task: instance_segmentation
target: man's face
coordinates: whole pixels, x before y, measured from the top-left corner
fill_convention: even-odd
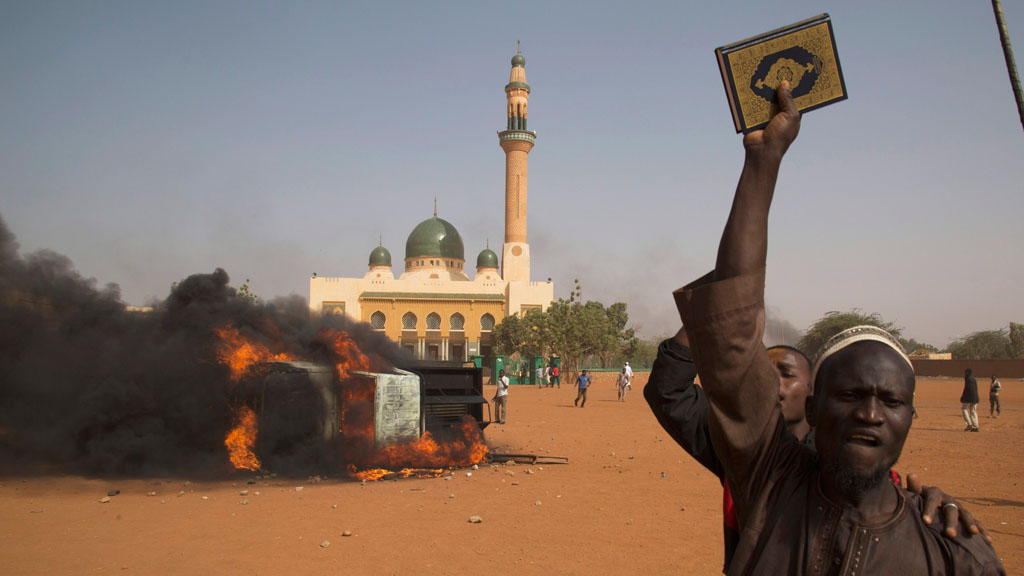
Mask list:
[[[773,348],[768,351],[768,356],[779,375],[779,398],[784,419],[788,425],[800,422],[805,419],[805,405],[806,399],[810,392],[811,369],[804,357],[790,350],[783,348]]]
[[[816,394],[808,400],[807,418],[816,431],[816,446],[825,471],[840,487],[865,490],[884,482],[889,470],[897,461],[911,426],[914,379],[912,370],[895,351],[881,343],[868,341],[854,344],[828,359],[819,370]]]

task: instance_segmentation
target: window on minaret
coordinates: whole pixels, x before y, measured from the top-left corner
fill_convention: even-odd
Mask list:
[[[520,177],[517,173],[516,177],[515,190],[515,197],[516,217],[519,218],[520,216],[519,192],[520,188]]]

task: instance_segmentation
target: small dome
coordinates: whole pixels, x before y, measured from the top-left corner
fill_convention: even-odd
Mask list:
[[[392,267],[392,262],[390,252],[381,245],[375,248],[371,253],[369,257],[369,267],[382,266]]]
[[[405,259],[431,256],[464,260],[464,248],[462,238],[454,226],[448,222],[435,216],[418,224],[407,238]]]
[[[496,253],[488,248],[485,248],[479,255],[477,259],[477,268],[497,268],[499,264],[498,261],[498,257]]]
[[[513,67],[525,67],[525,63],[526,63],[525,59],[521,54],[517,52],[517,54],[512,58],[511,63]]]

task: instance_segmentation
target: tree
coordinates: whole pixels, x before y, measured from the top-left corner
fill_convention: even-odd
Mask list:
[[[900,342],[904,348],[908,355],[918,351],[924,351],[930,353],[938,352],[939,348],[924,342],[920,342],[912,338],[907,339],[899,338]]]
[[[852,309],[848,312],[830,311],[810,326],[806,332],[797,344],[797,348],[803,351],[813,358],[824,344],[833,336],[846,329],[860,325],[870,325],[884,329],[899,340],[901,335],[901,329],[895,327],[891,322],[886,322],[878,313],[864,314],[858,309]]]
[[[542,347],[540,343],[537,325],[541,312],[529,311],[523,315],[515,314],[505,317],[502,322],[494,327],[492,334],[494,341],[496,354],[511,355],[518,353],[523,356],[534,356],[542,353]]]
[[[1005,359],[1014,357],[1014,351],[1013,346],[1006,330],[988,330],[975,332],[950,344],[948,350],[952,355],[953,359]]]
[[[545,312],[531,311],[522,316],[514,315],[505,318],[494,330],[495,345],[498,352],[504,354],[518,353],[525,355],[557,354],[562,360],[562,370],[568,375],[578,372],[584,360],[590,357],[599,358],[603,366],[607,366],[621,356],[627,349],[636,347],[634,330],[626,327],[628,323],[626,304],[618,302],[606,307],[600,302],[591,301],[583,303],[581,299],[582,291],[578,278],[568,299],[562,298],[552,303]]]
[[[1021,324],[1010,322],[1009,327],[1009,340],[1010,338],[1014,358],[1024,358],[1024,324]]]
[[[251,279],[246,278],[244,283],[238,288],[237,293],[238,297],[249,301],[253,303],[258,303],[258,297],[255,293],[251,292],[249,285]]]

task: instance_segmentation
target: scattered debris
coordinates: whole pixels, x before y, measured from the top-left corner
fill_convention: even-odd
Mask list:
[[[304,487],[302,486],[297,486],[299,487],[295,487],[294,490],[295,492],[299,492],[303,490]]]
[[[330,546],[330,542],[326,540],[325,540],[320,543],[320,547],[322,548],[326,548]]]
[[[543,503],[539,500],[538,499],[535,503],[536,506],[541,506],[542,504]]]
[[[242,490],[241,492],[240,490],[240,495],[243,496],[247,496],[248,494],[248,490]]]
[[[353,534],[350,530],[346,530],[342,532],[342,536],[345,537],[349,537],[353,535]]]
[[[101,503],[107,503],[111,501],[111,498],[108,496],[104,496],[106,497],[102,497],[99,501]]]
[[[147,496],[148,496],[152,497],[157,495],[158,494],[154,491],[149,491],[148,493],[147,491]]]
[[[246,505],[248,504],[248,500],[247,499],[243,499],[241,502],[242,505]]]
[[[534,465],[537,464],[568,464],[570,460],[566,457],[553,456],[534,454],[493,453],[489,453],[488,458],[491,463],[503,463],[507,466],[513,466],[517,463]]]
[[[113,497],[114,496],[118,495],[120,492],[121,491],[117,489],[113,489],[113,490],[108,491],[107,496]]]
[[[482,517],[475,515],[469,517],[468,522],[471,523],[477,524],[478,523],[482,523],[483,520]]]

